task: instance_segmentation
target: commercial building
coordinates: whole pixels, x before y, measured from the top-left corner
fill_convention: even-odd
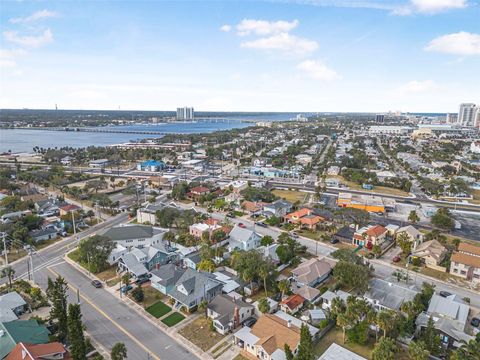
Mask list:
[[[182,108],[177,108],[177,114],[176,116],[177,120],[194,120],[194,108],[192,107],[180,107]]]
[[[337,205],[340,207],[349,208],[354,208],[364,210],[369,212],[384,213],[390,211],[394,211],[396,206],[396,202],[392,199],[375,196],[370,196],[358,195],[350,193],[339,193],[337,201]]]
[[[157,172],[163,170],[165,167],[165,163],[162,161],[150,160],[148,160],[141,163],[137,164],[137,169],[138,171]]]
[[[461,105],[460,103],[458,118],[458,123],[463,126],[473,127],[475,123],[477,110],[477,106],[473,103],[462,103]]]
[[[406,135],[410,133],[414,130],[412,127],[404,126],[371,126],[368,131],[370,135]]]

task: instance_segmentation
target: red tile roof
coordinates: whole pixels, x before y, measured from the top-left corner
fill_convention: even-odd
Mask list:
[[[4,360],[41,360],[48,356],[52,358],[56,354],[55,359],[68,360],[72,360],[70,354],[61,343],[55,342],[44,344],[25,344],[20,342],[16,346],[9,354]],[[62,354],[62,357],[57,356]],[[22,356],[25,354],[27,356]]]
[[[207,193],[211,190],[207,188],[202,186],[197,186],[199,187],[195,187],[190,190],[192,192],[190,193],[200,194]]]
[[[305,300],[301,295],[296,294],[289,296],[289,297],[281,302],[281,304],[286,306],[291,310],[295,310],[298,306],[302,305],[305,301]]]
[[[371,227],[366,231],[366,234],[369,236],[377,237],[383,234],[388,231],[386,228],[380,225],[376,225]]]

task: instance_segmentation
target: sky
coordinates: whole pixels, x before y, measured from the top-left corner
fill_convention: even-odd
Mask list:
[[[183,1],[2,1],[0,15],[0,108],[85,109],[114,110],[173,110],[180,106],[192,106],[198,111],[360,112],[402,111],[407,112],[456,112],[461,102],[480,103],[480,0],[357,0]]]

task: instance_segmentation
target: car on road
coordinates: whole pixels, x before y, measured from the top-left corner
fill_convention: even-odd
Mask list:
[[[291,238],[295,239],[299,238],[299,235],[294,232],[291,232],[289,233],[290,237],[293,237]]]
[[[238,226],[242,228],[246,228],[246,225],[243,223],[238,223]]]
[[[248,318],[244,321],[243,325],[246,326],[251,327],[258,321],[255,318],[251,317],[249,318]]]
[[[255,223],[257,226],[264,227],[266,228],[268,225],[263,222],[257,222]]]
[[[480,325],[480,319],[475,317],[473,318],[472,319],[470,323],[472,326],[478,328]]]
[[[400,256],[396,255],[398,256],[396,256],[391,260],[396,263],[400,261],[401,260]]]
[[[439,294],[440,296],[445,298],[451,296],[452,294],[450,292],[446,291],[440,291]]]
[[[339,242],[339,240],[335,238],[332,238],[330,241],[331,244],[335,244]]]
[[[132,285],[125,285],[120,288],[120,292],[124,294],[133,289]]]
[[[92,280],[91,283],[95,288],[102,288],[102,283],[98,280]]]
[[[230,212],[225,215],[225,216],[229,218],[235,218],[235,214],[231,212]]]

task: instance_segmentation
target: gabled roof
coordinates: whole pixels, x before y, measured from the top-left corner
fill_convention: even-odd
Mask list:
[[[183,269],[179,268],[174,264],[169,264],[163,265],[156,269],[150,271],[150,273],[154,275],[160,279],[159,283],[163,286],[167,287],[175,284],[178,280],[183,275],[184,271]]]
[[[402,303],[413,300],[415,296],[418,292],[414,290],[380,279],[371,279],[369,282],[369,289],[364,296],[365,298],[373,300],[380,305],[393,310],[399,310],[402,304]]]
[[[328,348],[320,357],[318,360],[365,360],[367,359],[363,357],[358,355],[347,349],[335,343],[332,343]]]
[[[235,241],[244,243],[248,241],[252,236],[254,236],[258,237],[258,234],[252,230],[246,228],[238,227],[240,226],[235,226],[232,230],[229,235],[230,239],[234,240]]]
[[[170,296],[183,304],[188,305],[193,301],[201,297],[205,294],[216,290],[217,289],[222,287],[223,285],[220,281],[216,280],[214,275],[207,273],[194,270],[188,267],[177,282],[175,286],[170,293]],[[178,289],[183,286],[187,292],[187,295]]]
[[[480,256],[477,256],[471,255],[467,253],[463,253],[457,252],[456,251],[452,254],[451,259],[452,262],[460,263],[465,265],[472,266],[478,268],[480,268]]]
[[[208,304],[208,308],[221,316],[228,314],[233,314],[235,307],[242,308],[253,308],[253,306],[247,303],[240,299],[235,299],[225,294],[218,295]]]
[[[270,355],[279,349],[283,351],[285,344],[288,344],[292,351],[297,348],[300,340],[300,329],[293,325],[288,326],[288,322],[276,316],[268,314],[263,314],[258,320],[252,328],[250,333],[260,339],[255,344],[262,346],[265,351]]]
[[[397,231],[397,235],[398,234],[405,232],[410,236],[416,239],[417,238],[421,236],[423,234],[414,227],[410,225],[399,228]]]
[[[45,360],[49,359],[64,360],[72,360],[70,354],[62,344],[58,342],[54,342],[45,344],[28,344],[20,342],[16,346],[4,360]]]
[[[317,258],[313,258],[301,264],[296,268],[292,270],[292,274],[294,274],[299,282],[306,284],[310,283],[330,273],[332,269],[331,265],[327,262],[323,260]]]
[[[369,236],[377,237],[387,232],[387,229],[384,227],[380,225],[375,225],[370,227],[366,230],[366,234]]]
[[[461,252],[472,254],[479,256],[480,256],[480,246],[478,246],[471,244],[463,242],[462,242],[459,244],[458,251]]]
[[[298,294],[293,294],[286,299],[280,302],[282,303],[279,304],[287,306],[291,311],[295,310],[298,306],[302,305],[305,301],[305,298]]]
[[[48,343],[50,332],[44,325],[40,325],[36,320],[15,320],[13,321],[4,323],[0,323],[0,329],[5,332],[4,336],[0,337],[0,359],[2,359],[15,347],[16,343],[21,342],[33,344],[41,344]]]
[[[429,256],[433,258],[438,261],[444,256],[447,250],[444,246],[434,239],[429,241],[425,242],[418,246],[416,250],[412,251],[412,256],[419,257],[424,257]]]

